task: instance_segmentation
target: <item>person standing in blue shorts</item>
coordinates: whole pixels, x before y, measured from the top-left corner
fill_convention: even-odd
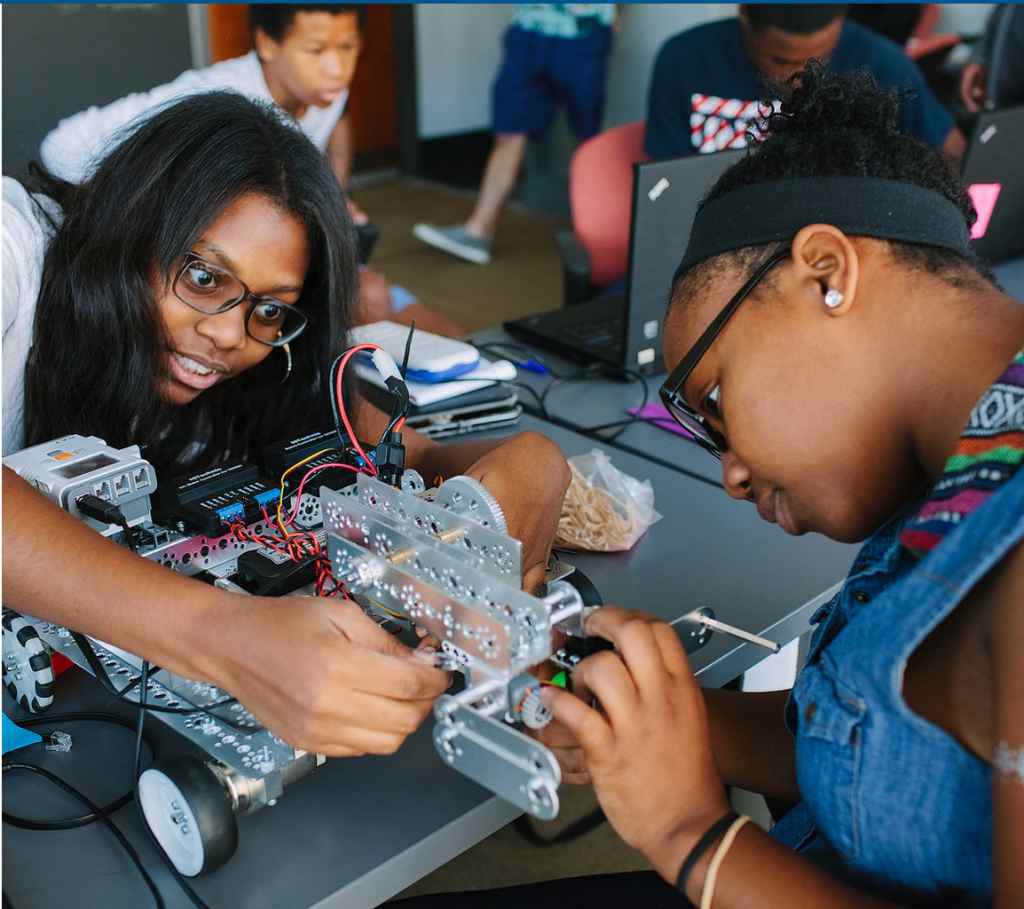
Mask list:
[[[616,12],[616,4],[573,3],[569,4],[515,4],[511,24],[504,37],[505,56],[493,88],[492,117],[495,140],[474,209],[467,222],[446,227],[425,223],[416,223],[413,234],[428,244],[476,264],[488,264],[498,217],[515,184],[529,138],[541,138],[547,131],[560,104],[565,105],[574,137],[582,142],[600,131],[605,95],[606,74]]]

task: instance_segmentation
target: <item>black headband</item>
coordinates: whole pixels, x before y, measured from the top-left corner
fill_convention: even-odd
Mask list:
[[[889,179],[838,176],[795,178],[742,185],[704,206],[696,215],[687,248],[672,283],[697,262],[725,252],[766,243],[791,239],[807,224],[828,223],[849,234],[936,246],[962,253],[968,252],[968,225],[958,207],[936,192],[916,185]]]

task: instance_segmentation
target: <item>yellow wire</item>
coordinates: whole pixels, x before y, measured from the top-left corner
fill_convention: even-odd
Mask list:
[[[281,479],[278,505],[276,511],[278,524],[284,534],[286,539],[292,535],[285,525],[282,519],[282,510],[285,482],[287,475],[293,470],[308,463],[326,452],[333,450],[332,446],[319,451],[305,459],[291,466],[282,474]]]

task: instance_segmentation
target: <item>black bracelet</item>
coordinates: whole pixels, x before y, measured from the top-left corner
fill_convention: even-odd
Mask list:
[[[740,815],[731,811],[714,824],[709,829],[691,850],[683,863],[677,876],[676,889],[683,897],[687,905],[687,909],[696,909],[685,893],[685,887],[689,876],[697,862],[708,849]]]

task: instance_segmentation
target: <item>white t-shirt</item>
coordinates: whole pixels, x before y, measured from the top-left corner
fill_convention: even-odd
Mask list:
[[[9,177],[2,178],[2,450],[4,457],[23,448],[23,422],[25,369],[32,342],[35,311],[40,289],[45,251],[55,230],[33,198],[39,201],[57,221],[60,217],[60,209],[51,198],[43,196],[31,196],[20,183]]]
[[[220,62],[204,69],[186,71],[171,82],[146,92],[131,94],[102,108],[95,106],[63,120],[44,138],[40,152],[44,164],[51,173],[70,182],[81,182],[90,176],[96,164],[131,131],[125,128],[137,124],[154,110],[193,94],[218,90],[232,90],[254,100],[275,103],[266,83],[257,54],[252,51],[246,55]],[[331,133],[344,111],[348,96],[347,88],[327,109],[310,106],[302,117],[294,121],[319,149],[325,150]]]

